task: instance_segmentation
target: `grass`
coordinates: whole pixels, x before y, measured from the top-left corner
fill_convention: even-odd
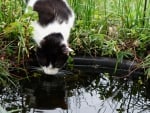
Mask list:
[[[135,52],[141,57],[145,57],[140,53],[142,52],[146,52],[150,40],[149,35],[150,26],[149,19],[150,14],[148,13],[150,10],[149,5],[149,1],[138,0],[135,2],[136,1],[124,0],[104,0],[106,1],[100,0],[86,0],[82,1],[78,0],[70,0],[70,2],[76,13],[76,25],[72,35],[73,38],[72,38],[71,42],[75,50],[79,50],[78,47],[79,45],[81,49],[84,48],[90,48],[90,50],[85,50],[85,53],[89,52],[90,55],[91,50],[95,49],[96,51],[96,55],[108,55],[113,56],[120,51],[127,51],[127,53],[131,52],[134,58]]]
[[[146,56],[149,54],[150,46],[150,34],[149,36],[150,28],[150,0],[137,0],[135,1],[127,0],[73,0],[68,0],[76,14],[76,19],[75,26],[72,30],[70,38],[70,43],[72,47],[75,51],[76,55],[89,56],[101,56],[114,57],[118,59],[118,62],[120,62],[124,59],[128,59],[137,61],[143,67],[145,67],[150,70],[150,65],[146,62],[150,62],[149,57]],[[20,70],[20,64],[24,65],[24,60],[28,58],[29,54],[28,50],[33,44],[31,40],[31,34],[32,28],[30,25],[30,21],[37,18],[36,14],[32,11],[28,14],[23,14],[26,6],[23,0],[19,1],[15,0],[0,0],[0,49],[0,69],[2,73],[0,73],[0,80],[2,83],[4,77],[9,78],[7,77],[13,74],[9,73],[10,69],[14,69]]]
[[[149,35],[150,29],[150,1],[148,0],[138,0],[134,1],[128,0],[83,0],[85,1],[77,0],[70,0],[70,4],[71,4],[76,14],[76,19],[75,28],[73,29],[70,42],[73,48],[76,52],[78,54],[82,55],[101,56],[114,57],[118,59],[118,62],[120,62],[124,59],[128,59],[133,60],[139,63],[144,62],[147,57],[145,57],[149,54],[150,46],[150,33]],[[146,65],[146,69],[150,67]]]
[[[9,72],[12,70],[17,70],[15,71],[22,70],[26,71],[19,66],[23,65],[22,66],[24,65],[24,60],[28,58],[29,56],[29,48],[33,45],[30,36],[31,38],[31,34],[32,28],[30,25],[31,20],[35,19],[37,17],[36,14],[35,15],[33,11],[31,11],[27,14],[24,14],[24,11],[26,6],[24,2],[23,1],[9,0],[4,0],[6,1],[0,0],[0,10],[1,8],[0,17],[0,60],[0,72],[1,70],[0,77],[0,83],[4,84],[4,80],[5,80],[9,83],[10,82],[14,84],[16,84],[11,79],[14,78],[18,77],[18,75],[15,75]]]

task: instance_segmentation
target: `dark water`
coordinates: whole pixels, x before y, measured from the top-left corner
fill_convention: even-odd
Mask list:
[[[21,81],[17,84],[17,87],[7,87],[3,89],[0,94],[0,105],[8,111],[15,110],[17,111],[13,113],[150,113],[150,86],[149,82],[142,84],[137,83],[140,81],[136,80],[124,79],[119,79],[115,77],[108,77],[108,73],[102,74],[76,74],[60,77],[47,76],[43,76]]]

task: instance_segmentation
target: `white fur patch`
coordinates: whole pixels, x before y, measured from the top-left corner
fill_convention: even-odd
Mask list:
[[[56,33],[61,33],[63,35],[65,43],[69,42],[68,41],[68,40],[70,33],[71,28],[73,25],[73,16],[71,19],[70,17],[68,23],[64,22],[60,24],[58,24],[60,23],[56,21],[47,25],[48,26],[43,26],[45,27],[41,26],[38,22],[32,22],[32,25],[34,29],[33,34],[33,38],[38,45],[40,46],[40,42],[42,41],[44,37],[48,36],[49,34]]]

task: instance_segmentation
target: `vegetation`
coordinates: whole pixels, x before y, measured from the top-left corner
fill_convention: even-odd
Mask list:
[[[28,51],[32,44],[32,42],[30,38],[31,36],[32,27],[30,25],[31,20],[36,19],[37,17],[35,13],[31,10],[28,14],[24,14],[25,7],[26,7],[24,2],[22,1],[24,0],[0,0],[0,11],[1,9],[0,16],[0,59],[0,72],[1,70],[0,77],[0,85],[2,82],[3,86],[5,84],[4,81],[7,80],[7,82],[11,82],[11,83],[15,84],[14,82],[16,78],[20,77],[9,72],[14,70],[17,71],[19,70],[24,71],[24,75],[26,70],[21,67],[24,65],[25,58],[26,60],[29,56],[29,51]],[[13,82],[12,80],[13,78]]]
[[[149,36],[150,28],[150,12],[149,14],[150,8],[150,1],[148,0],[138,0],[134,1],[128,0],[76,0],[70,0],[70,3],[74,9],[76,14],[76,20],[75,27],[72,32],[71,39],[71,44],[73,48],[76,52],[76,54],[82,55],[101,56],[105,56],[114,57],[118,59],[118,62],[120,62],[124,59],[129,59],[138,62],[139,64],[136,68],[143,67],[149,70],[149,63],[148,63],[150,60],[148,60],[149,56],[150,44],[150,34]],[[145,71],[146,75],[150,75],[150,71]]]
[[[143,1],[143,0],[132,1],[128,0],[104,0],[106,1],[100,0],[84,0],[86,1],[78,0],[69,0],[71,1],[71,5],[73,6],[76,13],[76,21],[75,28],[72,35],[72,42],[71,40],[73,47],[77,50],[79,50],[78,47],[85,50],[84,53],[87,53],[91,55],[91,51],[97,55],[107,55],[112,56],[117,54],[122,51],[123,53],[123,51],[127,53],[132,53],[131,56],[137,56],[142,57],[146,56],[142,53],[146,53],[148,48],[149,42],[149,29],[150,31],[149,14],[150,9],[148,6],[150,5],[147,0]],[[78,42],[77,44],[75,43]],[[86,45],[87,47],[84,46]],[[86,50],[89,49],[88,51]]]
[[[140,67],[148,68],[147,73],[147,75],[150,75],[150,60],[146,59],[149,58],[150,42],[150,34],[149,36],[150,28],[150,0],[138,0],[134,1],[128,0],[69,0],[69,2],[73,8],[76,14],[76,20],[74,29],[72,31],[70,41],[72,47],[75,51],[77,55],[105,56],[112,57],[116,57],[120,63],[124,58],[137,61],[140,65]],[[0,0],[0,49],[0,82],[4,84],[3,80],[5,79],[10,82],[10,78],[18,76],[11,73],[10,74],[10,70],[21,70],[25,72],[27,71],[23,68],[20,68],[20,65],[24,66],[24,62],[29,56],[29,48],[31,48],[33,44],[31,38],[30,39],[32,28],[30,25],[30,21],[37,18],[35,12],[31,11],[27,14],[24,14],[25,10],[25,4],[24,0]]]

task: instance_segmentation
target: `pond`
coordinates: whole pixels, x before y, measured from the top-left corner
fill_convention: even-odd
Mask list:
[[[14,113],[150,113],[150,86],[149,82],[145,83],[144,85],[140,85],[137,80],[122,78],[122,79],[115,77],[110,77],[110,74],[106,72],[104,73],[84,73],[80,71],[76,74],[69,74],[61,77],[51,76],[45,76],[35,77],[25,80],[19,81],[21,82],[17,84],[17,88],[12,86],[1,89],[0,96],[0,103],[6,110],[10,111],[14,110]]]
[[[132,72],[135,68],[136,63],[128,61],[124,61],[118,64],[118,67],[115,74],[114,73],[116,63],[116,59],[102,58],[85,58],[77,57],[73,59],[73,68],[71,64],[70,66],[73,70],[66,68],[60,72],[57,76],[45,75],[29,68],[29,73],[35,76],[19,81],[15,86],[11,86],[0,88],[0,105],[8,111],[10,111],[13,113],[150,113],[150,81],[146,80],[142,84],[143,74],[142,70],[137,70]],[[21,76],[24,73],[20,73]],[[36,63],[31,63],[36,65]]]

